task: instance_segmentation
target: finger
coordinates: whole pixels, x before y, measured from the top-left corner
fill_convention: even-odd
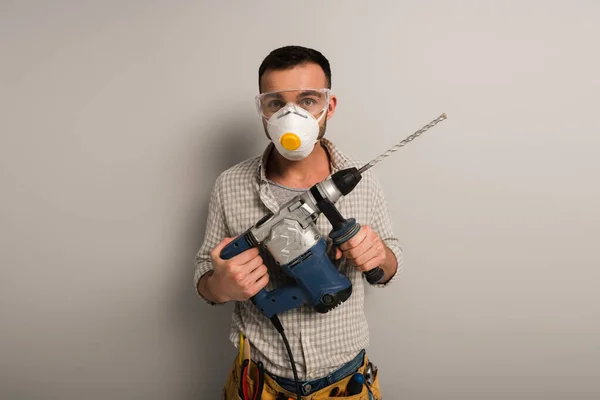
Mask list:
[[[249,275],[258,267],[263,264],[263,260],[261,256],[259,255],[258,255],[241,266],[239,267],[248,275]]]
[[[254,258],[259,255],[259,251],[257,247],[253,247],[231,258],[231,260],[232,264],[240,266],[244,265],[246,263]]]
[[[355,265],[358,266],[362,266],[368,262],[370,260],[377,257],[380,253],[379,248],[378,246],[373,246],[369,248],[364,252],[364,253],[357,257],[353,260]]]
[[[373,247],[375,246],[376,242],[374,237],[366,237],[361,243],[360,245],[347,251],[348,256],[346,257],[355,261],[369,251]]]
[[[384,260],[383,260],[379,257],[374,257],[359,267],[358,267],[361,271],[366,272],[382,265],[383,265]]]
[[[354,264],[358,263],[357,262],[357,259],[361,257],[370,250],[370,246],[366,245],[362,246],[354,248],[346,252],[345,251],[346,259],[348,260]]]
[[[249,283],[253,283],[260,279],[263,275],[267,274],[267,267],[263,264],[261,263],[252,270],[248,275],[248,281]]]
[[[365,239],[367,237],[367,233],[366,229],[365,229],[361,227],[361,228],[357,234],[349,240],[341,245],[340,244],[341,249],[346,251],[356,247],[360,245]]]
[[[257,280],[248,290],[246,294],[250,297],[254,296],[255,295],[268,284],[269,280],[269,274],[265,274]]]

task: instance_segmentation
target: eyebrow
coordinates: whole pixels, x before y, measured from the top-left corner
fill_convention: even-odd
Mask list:
[[[282,98],[284,97],[280,94],[282,93],[268,93],[263,97],[268,98]]]
[[[313,90],[302,91],[298,96],[300,97],[303,96],[312,96],[310,95],[316,96],[320,96],[321,94],[321,92]]]
[[[322,93],[318,91],[314,90],[305,90],[300,93],[295,97],[298,98],[309,96],[311,96],[322,97]],[[281,92],[272,92],[270,93],[266,93],[264,98],[267,99],[283,99],[283,96]]]

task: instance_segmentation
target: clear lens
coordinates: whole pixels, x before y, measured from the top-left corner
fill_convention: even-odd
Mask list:
[[[313,116],[318,117],[320,113],[328,107],[330,95],[330,89],[291,89],[259,94],[256,98],[258,112],[263,116],[268,119],[274,114],[290,102],[312,114]]]

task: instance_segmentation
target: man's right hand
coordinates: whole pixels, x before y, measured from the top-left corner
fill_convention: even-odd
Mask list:
[[[266,266],[265,266],[257,248],[252,248],[243,252],[228,260],[224,260],[220,256],[222,249],[235,238],[225,238],[212,250],[211,255],[212,263],[214,270],[207,282],[210,291],[219,302],[236,301],[245,301],[249,299],[266,286],[269,280]]]

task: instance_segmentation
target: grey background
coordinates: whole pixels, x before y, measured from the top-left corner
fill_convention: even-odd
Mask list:
[[[600,198],[599,171],[600,7],[597,1],[373,1],[249,2],[167,1],[4,1],[0,1],[0,399],[216,399],[235,351],[227,340],[231,307],[209,308],[196,297],[192,283],[194,255],[202,241],[209,191],[220,171],[261,151],[267,143],[254,108],[258,64],[268,52],[279,45],[298,44],[319,48],[330,59],[339,107],[329,124],[328,137],[353,156],[370,159],[445,111],[448,119],[376,167],[405,253],[406,265],[398,284],[386,290],[368,290],[367,309],[372,334],[371,357],[379,366],[386,399],[594,399],[600,397],[600,311],[599,280]]]

